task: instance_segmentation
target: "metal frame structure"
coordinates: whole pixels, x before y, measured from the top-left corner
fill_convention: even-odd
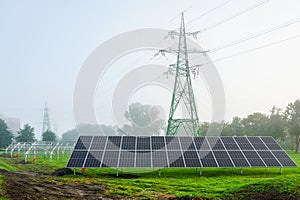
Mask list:
[[[167,131],[167,136],[173,136],[177,134],[181,127],[182,127],[187,135],[196,136],[200,136],[200,125],[196,107],[192,85],[191,80],[190,71],[191,69],[189,65],[187,45],[185,27],[184,20],[184,16],[182,12],[181,18],[181,22],[179,36],[179,40],[177,56],[176,71],[174,87],[169,115]],[[189,116],[184,119],[176,119],[175,116],[178,107],[180,103],[184,104]]]
[[[283,167],[298,167],[273,138],[265,136],[264,137],[254,136],[250,137],[244,136],[232,137],[228,136],[223,137],[217,136],[193,137],[186,136],[182,137],[178,136],[87,136],[81,136],[77,142],[74,150],[67,165],[68,168],[104,168],[109,167],[118,169],[125,168],[200,168],[200,174],[202,168],[241,168],[241,174],[243,168],[271,168],[269,167],[280,168],[281,173]]]
[[[12,142],[5,150],[7,155],[8,151],[9,153],[10,151],[11,157],[14,157],[14,153],[16,149],[17,150],[17,154],[20,155],[21,152],[26,152],[28,148],[32,145],[32,143],[22,142]]]
[[[12,145],[11,151],[13,154],[13,151],[17,148],[19,153],[20,149],[25,152],[24,153],[25,157],[25,162],[27,162],[29,157],[32,156],[35,158],[38,156],[48,157],[49,155],[51,162],[53,158],[53,156],[56,156],[58,160],[61,154],[63,156],[70,155],[74,148],[75,142],[63,142],[65,141],[54,142],[36,141],[33,143],[20,143],[16,145]]]

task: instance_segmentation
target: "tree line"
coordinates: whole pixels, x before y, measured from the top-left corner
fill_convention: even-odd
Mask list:
[[[244,118],[234,117],[231,122],[225,122],[221,135],[224,136],[273,136],[284,148],[293,150],[298,152],[300,147],[300,100],[296,100],[295,102],[288,104],[285,109],[276,108],[274,105],[269,114],[265,114],[257,112],[250,114]],[[160,111],[158,108],[148,105],[144,105],[140,103],[134,103],[129,106],[129,110],[124,113],[125,118],[128,120],[129,124],[125,124],[121,127],[106,125],[98,125],[84,124],[62,134],[62,141],[76,141],[78,137],[78,132],[83,132],[91,134],[104,135],[115,135],[119,134],[124,135],[151,135],[158,134],[166,125],[164,120],[160,119]],[[12,141],[14,139],[18,142],[32,142],[36,141],[34,132],[34,128],[27,124],[18,132],[18,136],[14,138],[10,132],[5,122],[0,119],[0,148],[4,148],[9,145]],[[42,141],[53,141],[57,140],[56,134],[49,130],[42,134]],[[202,135],[205,135],[210,125],[217,122],[210,123],[206,122],[202,122],[200,126]]]
[[[24,127],[17,131],[17,135],[15,138],[14,136],[9,129],[9,128],[4,120],[0,119],[0,149],[3,148],[5,148],[10,145],[13,141],[20,142],[28,142],[28,143],[37,141],[36,140],[34,130],[34,128],[28,124],[25,124]],[[42,141],[56,141],[57,139],[57,137],[55,133],[50,130],[48,130],[43,133],[42,134]]]
[[[296,101],[287,105],[285,109],[276,108],[274,105],[269,115],[257,112],[251,114],[244,118],[234,117],[231,122],[225,122],[221,135],[224,136],[272,136],[281,144],[286,148],[298,152],[300,147],[300,101],[296,99]],[[212,123],[202,122],[200,129],[205,134]]]

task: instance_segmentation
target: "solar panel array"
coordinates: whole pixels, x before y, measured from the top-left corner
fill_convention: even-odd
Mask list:
[[[250,167],[298,167],[295,163],[272,137],[249,137],[245,136],[237,137],[228,137],[208,136],[204,137],[150,136],[146,137],[138,136],[81,136],[78,140],[67,165],[68,168],[99,168],[103,167],[122,168],[163,168],[167,167],[174,168],[217,167],[237,167],[241,168]]]

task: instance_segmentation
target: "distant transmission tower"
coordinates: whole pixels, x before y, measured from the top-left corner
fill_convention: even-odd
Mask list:
[[[192,33],[186,33],[185,30],[184,16],[182,12],[181,16],[181,20],[179,36],[179,43],[177,53],[177,62],[174,66],[175,70],[175,80],[172,98],[170,110],[169,115],[167,133],[168,136],[173,136],[178,134],[178,131],[183,129],[187,135],[200,135],[200,125],[193,91],[192,86],[190,73],[195,73],[195,68],[189,66],[188,53],[189,52],[187,48],[186,34],[191,35],[195,37],[198,32]],[[178,107],[180,104],[184,105],[187,110],[188,116],[183,118],[176,118],[176,112],[178,112]]]
[[[46,132],[47,130],[51,131],[51,126],[50,122],[49,111],[47,107],[47,104],[45,104],[44,112],[43,123],[42,133]]]

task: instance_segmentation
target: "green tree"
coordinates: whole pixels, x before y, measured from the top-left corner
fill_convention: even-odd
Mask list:
[[[42,135],[42,141],[56,141],[57,139],[57,137],[55,133],[49,130],[45,131]]]
[[[129,110],[125,112],[124,116],[131,124],[131,129],[128,124],[121,129],[131,131],[133,132],[127,132],[128,134],[141,135],[151,135],[159,133],[159,131],[163,129],[165,122],[161,117],[161,110],[156,106],[144,105],[140,103],[134,103],[129,106]]]
[[[210,125],[208,122],[201,122],[200,125],[200,131],[203,136],[206,135]]]
[[[7,125],[4,120],[0,119],[0,148],[5,148],[11,144],[12,142],[13,136],[11,132],[9,130]]]
[[[23,129],[20,129],[20,131],[18,131],[18,136],[15,138],[17,142],[34,142],[35,140],[34,128],[29,125],[30,124],[25,124]]]
[[[227,136],[243,136],[245,133],[245,129],[243,124],[242,123],[242,119],[238,117],[235,117],[233,118],[231,123],[226,123],[222,132],[222,135]]]
[[[62,134],[62,140],[65,141],[77,141],[78,137],[79,137],[79,133],[87,133],[91,135],[116,135],[117,133],[117,128],[115,127],[114,126],[101,124],[102,125],[92,124],[80,124],[78,127],[68,131]]]
[[[284,116],[281,111],[281,109],[277,108],[274,105],[272,109],[272,110],[265,128],[267,137],[268,136],[271,136],[275,138],[276,139],[284,139],[286,135],[286,122],[284,118]]]
[[[254,113],[249,115],[248,116],[248,117],[243,119],[241,122],[244,128],[244,134],[250,136],[257,136],[266,135],[266,128],[268,120],[268,116],[264,114],[260,113]]]
[[[285,117],[287,124],[288,132],[291,137],[292,137],[292,141],[294,141],[295,152],[298,152],[299,150],[300,138],[300,102],[298,98],[294,103],[290,103],[286,108],[285,113]],[[293,145],[292,148],[293,150]]]
[[[77,141],[78,137],[79,137],[78,133],[76,129],[71,129],[73,130],[70,130],[62,134],[62,141]]]

